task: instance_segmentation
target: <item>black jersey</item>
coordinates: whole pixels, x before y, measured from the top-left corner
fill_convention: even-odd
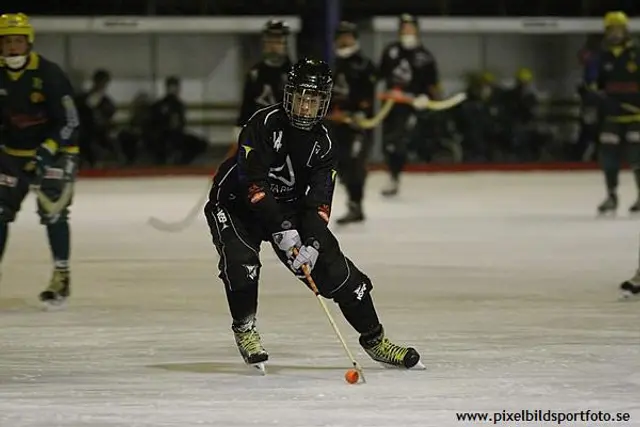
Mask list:
[[[236,155],[226,160],[217,171],[210,197],[211,202],[221,204],[233,209],[245,210],[252,213],[259,222],[270,232],[281,231],[284,227],[285,217],[282,211],[294,209],[302,211],[308,210],[316,212],[328,223],[336,176],[334,148],[326,127],[320,123],[308,132],[292,127],[282,104],[276,104],[256,112],[243,128],[238,141],[238,149]]]
[[[286,81],[287,75],[292,65],[291,61],[287,58],[281,65],[277,66],[269,65],[263,60],[251,68],[246,77],[243,92],[243,98],[236,126],[243,126],[256,111],[282,101],[284,85]]]
[[[361,112],[371,115],[374,102],[376,78],[376,69],[373,62],[359,53],[357,53],[347,58],[337,58],[335,64],[333,93],[332,98],[332,110],[338,110],[352,113]]]
[[[15,72],[6,67],[0,61],[0,110],[1,116],[0,143],[5,151],[14,155],[27,157],[35,154],[35,149],[46,141],[52,142],[63,151],[74,154],[78,152],[75,135],[79,124],[78,112],[75,105],[73,92],[68,78],[58,65],[33,52],[29,57],[29,61],[24,70]]]
[[[398,89],[404,92],[416,95],[422,94],[426,94],[430,96],[435,96],[435,88],[439,83],[439,78],[437,66],[435,59],[429,50],[421,46],[414,49],[405,49],[399,42],[395,42],[386,47],[382,55],[379,72],[380,76],[385,82],[388,89]]]

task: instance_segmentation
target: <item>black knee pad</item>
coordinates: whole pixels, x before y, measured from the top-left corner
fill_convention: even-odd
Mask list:
[[[258,285],[260,275],[261,265],[259,257],[251,252],[245,251],[234,252],[230,247],[224,247],[220,254],[219,268],[220,272],[219,277],[223,280],[230,291],[241,291],[249,289]]]
[[[373,285],[369,277],[362,273],[357,271],[347,282],[333,293],[332,297],[335,302],[341,305],[346,305],[357,304],[370,293],[373,288]]]

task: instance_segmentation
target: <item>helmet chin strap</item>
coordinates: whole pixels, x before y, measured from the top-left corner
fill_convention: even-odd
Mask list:
[[[19,55],[17,56],[10,56],[4,57],[4,62],[9,69],[14,70],[19,70],[23,68],[26,64],[28,59],[28,55]]]

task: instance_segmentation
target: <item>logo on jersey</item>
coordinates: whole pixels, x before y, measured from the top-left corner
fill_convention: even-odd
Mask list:
[[[266,83],[263,87],[262,93],[255,99],[255,104],[262,106],[268,106],[276,103],[276,101],[273,90],[271,86]]]
[[[406,84],[412,81],[413,77],[413,71],[411,66],[408,60],[403,58],[400,61],[398,65],[393,69],[392,73],[394,81],[401,83]]]
[[[295,186],[295,176],[293,167],[291,159],[289,155],[287,155],[284,164],[280,166],[270,168],[268,176],[273,179],[283,183],[288,186]]]
[[[350,92],[350,88],[345,75],[341,73],[337,77],[334,84],[333,88],[333,92],[335,96],[347,98]]]
[[[271,182],[270,187],[271,191],[274,196],[286,196],[286,193],[292,190],[296,182],[295,175],[291,159],[288,154],[284,162],[281,166],[279,166],[270,168],[268,175],[271,179],[278,182]]]
[[[282,146],[282,143],[281,143],[283,135],[283,131],[281,130],[279,131],[274,131],[273,134],[273,147],[276,152],[278,152]]]

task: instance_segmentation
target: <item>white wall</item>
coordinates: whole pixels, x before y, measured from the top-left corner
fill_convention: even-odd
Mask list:
[[[162,94],[164,79],[170,75],[179,75],[183,80],[183,96],[189,102],[199,102],[210,101],[231,102],[239,99],[244,71],[240,55],[240,41],[239,36],[228,34],[216,35],[76,35],[66,36],[48,35],[37,40],[36,49],[42,54],[59,63],[74,76],[82,76],[86,82],[96,68],[105,68],[112,73],[113,81],[110,93],[119,102],[128,102],[139,91],[157,92],[158,96]]]
[[[47,35],[37,40],[37,50],[63,65],[73,74],[81,74],[87,79],[96,68],[106,68],[112,72],[114,79],[112,94],[119,102],[128,102],[138,90],[154,91],[153,79],[157,80],[156,90],[161,94],[164,77],[174,74],[184,79],[184,98],[190,102],[216,101],[230,102],[239,101],[246,58],[242,58],[241,36],[226,34],[216,35],[77,35],[67,36]],[[533,70],[541,89],[566,94],[572,90],[581,73],[576,60],[576,53],[583,42],[583,37],[574,35],[494,35],[424,34],[423,41],[437,58],[445,88],[453,91],[459,89],[461,76],[466,72],[481,69],[491,70],[499,78],[510,78],[519,67],[528,67]],[[394,39],[394,33],[385,33],[375,36],[370,33],[363,33],[363,49],[377,61],[380,54],[380,47]]]

